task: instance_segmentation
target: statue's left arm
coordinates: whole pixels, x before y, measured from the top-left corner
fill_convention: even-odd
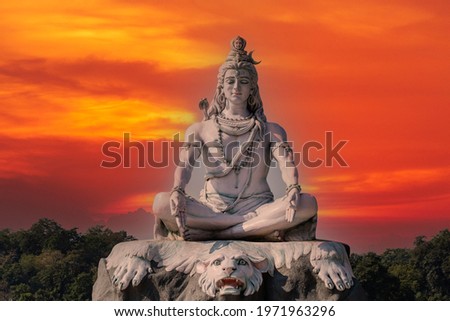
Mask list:
[[[281,172],[282,178],[286,185],[286,199],[287,203],[286,212],[286,221],[292,222],[295,215],[295,213],[300,201],[300,196],[301,188],[298,182],[298,171],[295,164],[294,154],[287,140],[287,135],[285,130],[280,125],[273,123],[268,123],[268,130],[270,134],[270,145],[272,157],[277,161]]]

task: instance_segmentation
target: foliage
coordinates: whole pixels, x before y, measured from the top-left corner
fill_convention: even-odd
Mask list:
[[[76,229],[66,230],[54,221],[47,219],[41,219],[28,230],[13,232],[9,230],[0,230],[0,300],[90,300],[92,288],[97,272],[97,265],[101,257],[107,257],[115,244],[134,239],[125,232],[115,232],[100,226],[93,227],[83,234],[78,233]],[[379,255],[374,253],[352,254],[350,260],[356,277],[368,294],[369,300],[450,300],[450,231],[444,230],[428,241],[423,237],[417,237],[413,249],[390,249]]]
[[[92,287],[96,277],[98,261],[103,257],[107,257],[113,246],[117,243],[134,239],[125,232],[114,232],[101,226],[93,227],[83,234],[78,233],[76,229],[65,230],[54,221],[47,219],[41,219],[28,230],[13,232],[6,230],[0,231],[0,300],[90,300]]]
[[[362,255],[352,254],[350,258],[355,276],[366,291],[370,300],[450,300],[450,233],[447,229],[440,232],[427,242],[424,236],[417,237],[413,249],[389,249],[380,255],[369,253]]]

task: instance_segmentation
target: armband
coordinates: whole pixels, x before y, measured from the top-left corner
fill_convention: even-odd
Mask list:
[[[297,189],[299,193],[300,192],[301,192],[302,189],[300,185],[298,184],[293,184],[289,185],[286,189],[286,194],[290,194],[288,193],[293,189]]]
[[[184,188],[183,188],[180,186],[177,186],[173,187],[170,193],[171,196],[174,192],[178,192],[184,195],[185,195],[185,191]]]

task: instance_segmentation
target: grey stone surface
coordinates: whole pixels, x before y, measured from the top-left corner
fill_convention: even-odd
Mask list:
[[[296,300],[365,300],[366,296],[360,285],[353,277],[349,269],[347,252],[341,243],[318,241],[281,243],[229,241],[205,242],[161,241],[136,241],[117,244],[108,258],[100,260],[98,277],[93,290],[93,300],[149,300],[154,301],[177,300],[281,300],[285,301]],[[200,283],[204,270],[200,268],[206,260],[213,267],[207,257],[232,257],[234,253],[240,259],[245,251],[250,258],[248,267],[256,262],[258,266],[253,268],[262,271],[261,285],[255,287],[255,292],[245,295],[245,289],[233,294],[221,294],[220,289],[216,289],[213,296],[205,292]],[[347,274],[352,279],[352,285],[339,290],[336,286],[344,279],[330,276],[337,274],[342,275]],[[238,277],[239,269],[231,270],[228,277]],[[328,277],[333,278],[333,287],[329,288],[326,281]],[[141,280],[134,282],[130,276],[141,275]],[[117,275],[123,280],[129,279],[129,284],[125,285],[117,279]],[[225,265],[218,266],[222,269],[226,269]],[[211,270],[214,278],[216,272]],[[119,272],[126,269],[126,273]],[[221,275],[214,282],[220,279]]]
[[[99,262],[98,269],[97,278],[95,283],[93,287],[93,293],[92,291],[93,300],[102,301],[122,301],[124,298],[124,293],[111,284],[111,277],[106,267],[106,261],[103,257]]]

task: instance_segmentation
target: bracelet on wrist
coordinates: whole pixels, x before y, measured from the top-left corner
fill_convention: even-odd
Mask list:
[[[300,185],[298,184],[293,184],[289,185],[286,189],[286,194],[289,194],[290,191],[294,189],[297,189],[299,193],[300,192],[301,192],[302,189]]]
[[[180,186],[177,186],[173,187],[170,193],[171,195],[175,192],[178,192],[184,195],[185,195],[185,191],[184,188],[183,188]]]

